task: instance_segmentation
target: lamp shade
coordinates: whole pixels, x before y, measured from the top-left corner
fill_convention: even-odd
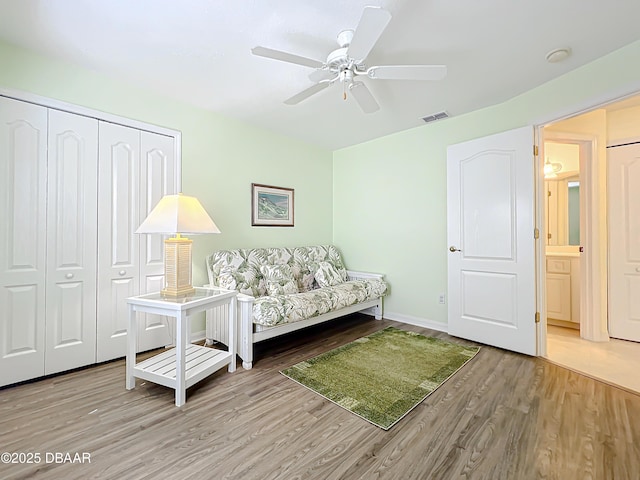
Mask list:
[[[135,233],[188,234],[220,233],[220,231],[198,200],[194,197],[181,194],[167,195],[162,198],[139,227]]]

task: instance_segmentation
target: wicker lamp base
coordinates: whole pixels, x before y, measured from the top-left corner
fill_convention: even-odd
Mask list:
[[[161,292],[162,295],[172,297],[179,297],[192,295],[195,291],[192,285],[192,240],[179,235],[165,240],[165,256],[164,267],[165,287]]]

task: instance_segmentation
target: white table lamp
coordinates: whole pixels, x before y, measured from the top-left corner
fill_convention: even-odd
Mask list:
[[[175,195],[167,195],[162,198],[135,232],[142,234],[150,234],[155,233],[176,235],[165,240],[164,278],[165,288],[160,292],[164,295],[173,297],[186,296],[193,294],[195,290],[192,285],[192,240],[181,236],[181,234],[221,233],[219,229],[196,198],[179,193]]]

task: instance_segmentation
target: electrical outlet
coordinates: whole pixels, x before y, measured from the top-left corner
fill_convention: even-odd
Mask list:
[[[446,298],[444,293],[441,293],[439,296],[439,303],[441,304],[445,304],[446,302]]]

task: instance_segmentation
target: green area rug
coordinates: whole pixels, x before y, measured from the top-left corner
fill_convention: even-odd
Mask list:
[[[380,331],[295,365],[279,372],[342,407],[385,430],[390,428],[477,354],[479,347],[468,347],[392,327]]]

